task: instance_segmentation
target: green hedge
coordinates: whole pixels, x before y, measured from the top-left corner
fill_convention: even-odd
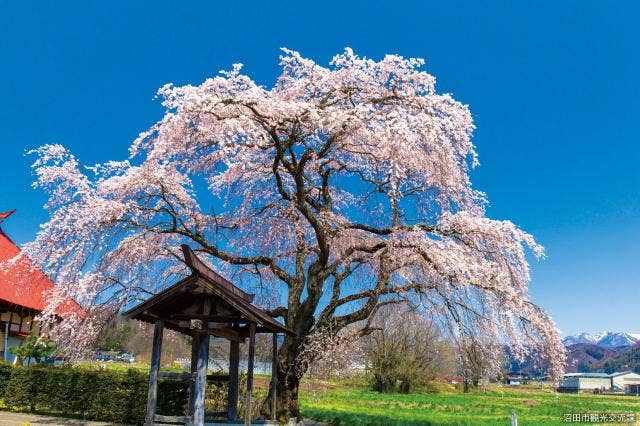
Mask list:
[[[12,368],[10,365],[0,361],[0,395],[1,397],[4,393],[5,386],[11,375]]]
[[[0,363],[0,395],[8,408],[18,411],[42,412],[62,416],[129,424],[142,424],[144,419],[148,386],[148,374],[134,369],[123,371],[67,367],[41,366],[11,366]],[[188,383],[179,381],[159,381],[157,413],[168,415],[186,415],[188,402]],[[207,411],[222,411],[226,409],[227,384],[210,384],[207,388]]]

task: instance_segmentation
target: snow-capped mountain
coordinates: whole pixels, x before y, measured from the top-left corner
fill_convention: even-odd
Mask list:
[[[578,335],[568,336],[563,339],[563,345],[567,346],[575,344],[584,343],[596,344],[597,340],[594,336],[585,332]]]
[[[628,333],[623,332],[615,333],[610,332],[598,340],[598,345],[614,348],[615,347],[624,347],[631,346],[638,342],[637,338]]]
[[[640,334],[633,334],[622,332],[603,331],[603,332],[593,335],[585,332],[578,335],[568,336],[563,339],[563,344],[567,346],[580,343],[587,343],[612,348],[628,347],[640,342]]]

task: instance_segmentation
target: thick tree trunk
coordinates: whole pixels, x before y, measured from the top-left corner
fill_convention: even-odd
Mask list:
[[[281,383],[280,372],[279,370],[279,379],[277,389],[276,414],[279,421],[286,422],[290,418],[295,417],[300,418],[300,414],[298,402],[299,379],[294,376],[288,377],[287,382]],[[263,404],[266,408],[269,404],[270,394]]]
[[[276,403],[276,409],[277,419],[282,422],[286,422],[290,418],[295,417],[299,418],[300,414],[298,402],[298,393],[301,375],[300,370],[301,366],[294,364],[298,361],[299,347],[299,340],[287,337],[284,344],[279,351],[279,359],[277,372]],[[269,392],[261,407],[261,414],[266,418],[271,418],[271,386],[269,386]]]
[[[289,291],[287,311],[284,323],[296,332],[296,336],[285,335],[284,341],[278,352],[278,361],[276,394],[277,419],[284,422],[293,417],[300,418],[300,412],[298,402],[298,393],[300,381],[312,360],[300,357],[305,341],[311,333],[316,321],[314,315],[322,293],[322,281],[319,281],[318,275],[319,264],[310,265],[307,276],[306,287],[308,294],[306,299],[301,303],[300,296],[305,286],[302,282],[295,286],[290,286]],[[271,417],[270,406],[271,386],[268,394],[260,409],[262,415]]]

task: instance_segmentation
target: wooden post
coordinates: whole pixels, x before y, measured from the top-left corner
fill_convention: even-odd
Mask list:
[[[190,382],[189,399],[189,415],[192,416],[194,415],[195,400],[196,386],[196,378],[198,354],[199,349],[200,333],[196,331],[192,331],[192,341],[191,356],[190,371],[192,375]]]
[[[7,322],[5,322],[4,337],[4,360],[7,361],[8,361],[8,348],[9,328],[9,323]]]
[[[145,420],[145,424],[150,426],[154,424],[154,418],[157,400],[157,394],[158,374],[160,365],[162,344],[164,324],[164,320],[157,320],[155,324],[154,331],[149,379],[148,396]]]
[[[256,324],[252,322],[249,325],[249,346],[247,380],[247,390],[245,406],[245,426],[251,426],[252,408],[252,398],[253,378],[254,362],[255,344],[255,340]]]
[[[273,421],[277,420],[276,406],[277,394],[276,396],[277,388],[277,382],[278,378],[277,374],[278,364],[278,350],[277,333],[273,333],[272,350],[272,362],[271,395],[271,416]]]
[[[196,379],[194,397],[194,409],[193,422],[194,426],[203,426],[205,418],[205,397],[206,383],[209,353],[209,332],[202,332],[199,338],[198,353]]]
[[[239,341],[230,340],[229,369],[229,378],[228,401],[228,409],[227,416],[230,421],[237,419],[237,409],[239,385]]]

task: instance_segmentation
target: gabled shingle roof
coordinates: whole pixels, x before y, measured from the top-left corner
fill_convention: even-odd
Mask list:
[[[191,275],[151,297],[138,305],[123,313],[125,317],[153,323],[157,318],[168,319],[182,313],[186,309],[204,298],[214,298],[216,305],[226,312],[234,312],[233,318],[242,318],[247,321],[254,322],[265,331],[295,335],[294,331],[283,325],[258,307],[252,304],[254,296],[245,292],[208,267],[187,245],[182,245],[185,262],[191,270]],[[183,333],[189,333],[188,329],[177,320],[164,322],[166,327]]]

